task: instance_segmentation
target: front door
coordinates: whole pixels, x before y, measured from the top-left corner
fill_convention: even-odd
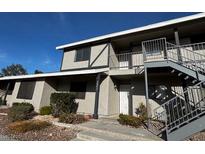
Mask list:
[[[120,85],[120,113],[125,114],[127,114],[128,116],[129,112],[129,97],[130,89],[130,85],[124,84],[122,85]]]

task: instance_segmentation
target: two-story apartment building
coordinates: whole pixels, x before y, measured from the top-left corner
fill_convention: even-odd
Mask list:
[[[179,131],[182,139],[187,135],[183,134],[179,128],[183,128],[187,127],[189,134],[199,131],[205,128],[205,124],[196,128],[188,124],[197,117],[201,117],[193,122],[205,123],[205,118],[202,116],[204,112],[205,86],[204,82],[205,78],[205,14],[202,13],[194,15],[162,22],[120,32],[110,34],[59,46],[56,49],[63,53],[61,67],[59,72],[17,76],[1,77],[0,80],[1,98],[7,101],[7,105],[11,106],[13,102],[28,102],[32,103],[37,111],[43,106],[49,105],[51,92],[75,92],[79,104],[77,112],[84,114],[90,114],[97,118],[100,116],[116,116],[121,113],[125,114],[136,115],[138,106],[142,103],[147,105],[150,117],[165,121],[166,125],[165,128],[169,139],[176,139]]]

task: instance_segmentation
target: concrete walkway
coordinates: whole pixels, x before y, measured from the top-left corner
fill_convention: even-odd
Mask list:
[[[4,135],[0,135],[0,141],[14,141],[14,139],[9,138],[9,137]]]
[[[147,130],[142,128],[133,128],[125,126],[120,125],[116,120],[112,119],[100,119],[96,120],[92,120],[88,122],[77,125],[70,125],[59,123],[54,123],[60,126],[74,127],[81,130],[77,135],[77,138],[73,140],[78,141],[161,141],[163,140],[154,135]]]

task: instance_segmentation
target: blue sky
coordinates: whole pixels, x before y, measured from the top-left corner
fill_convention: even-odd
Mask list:
[[[54,50],[56,46],[81,40],[97,36],[128,29],[143,26],[149,24],[179,17],[181,17],[193,14],[194,13],[0,13],[0,69],[7,66],[11,64],[22,64],[26,68],[29,73],[33,73],[36,68],[44,72],[51,72],[58,71],[60,68],[62,52]]]

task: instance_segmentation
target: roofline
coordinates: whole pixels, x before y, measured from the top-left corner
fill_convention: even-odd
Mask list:
[[[24,75],[14,76],[10,76],[0,77],[0,81],[7,80],[12,80],[25,79],[40,78],[50,77],[65,76],[74,75],[89,74],[93,74],[97,73],[104,72],[108,71],[109,68],[102,68],[100,69],[96,69],[82,70],[70,71],[60,72],[48,73],[36,74]]]
[[[106,39],[108,39],[119,36],[125,35],[142,31],[158,28],[174,24],[181,23],[187,21],[189,21],[205,17],[205,13],[198,13],[198,14],[187,16],[179,18],[169,20],[152,24],[145,26],[131,29],[123,31],[113,33],[96,37],[80,41],[67,44],[58,46],[56,48],[57,50],[61,50],[65,48],[72,47],[83,44],[88,43],[89,43]]]

